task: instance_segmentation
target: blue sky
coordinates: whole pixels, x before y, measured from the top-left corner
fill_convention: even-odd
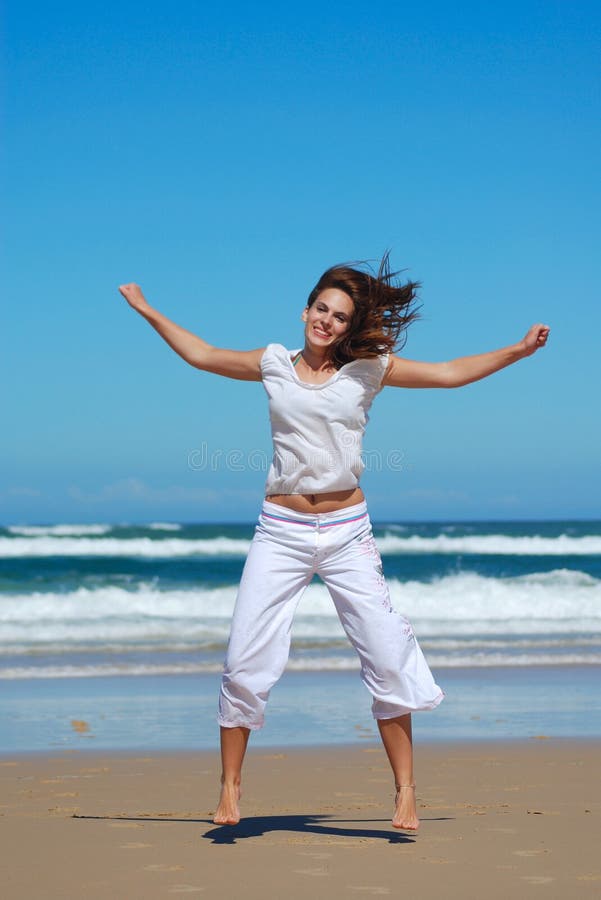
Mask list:
[[[4,154],[4,400],[0,479],[1,523],[252,520],[257,513],[266,474],[247,462],[253,450],[264,460],[271,454],[266,399],[261,385],[230,381],[189,368],[116,292],[120,283],[136,280],[161,312],[216,345],[245,349],[277,341],[296,348],[303,338],[299,313],[322,270],[338,261],[378,258],[390,247],[392,264],[421,282],[422,319],[411,329],[403,356],[435,361],[497,348],[519,340],[534,321],[547,322],[553,331],[545,350],[477,384],[451,391],[385,389],[373,406],[365,450],[402,454],[402,467],[373,466],[363,480],[373,519],[596,517],[600,510],[599,321],[598,275],[600,103],[598,4],[575,2],[440,3],[228,4],[107,3],[9,3],[4,23],[6,148]],[[234,450],[243,456],[236,472],[224,460]],[[214,464],[191,466],[204,452]]]

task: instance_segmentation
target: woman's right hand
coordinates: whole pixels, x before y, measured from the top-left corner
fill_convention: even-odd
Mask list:
[[[132,283],[119,286],[118,290],[134,310],[140,312],[150,307],[146,300],[139,285]]]

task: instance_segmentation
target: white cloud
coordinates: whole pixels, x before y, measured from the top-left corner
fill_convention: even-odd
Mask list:
[[[71,485],[66,492],[72,500],[84,504],[105,504],[115,501],[136,501],[149,504],[186,504],[210,506],[222,505],[224,500],[246,503],[260,503],[262,499],[262,491],[249,489],[238,490],[225,488],[217,490],[209,488],[198,488],[176,485],[160,488],[154,487],[135,477],[129,477],[102,486],[96,491],[85,490],[76,485]]]
[[[136,477],[130,477],[102,486],[97,492],[82,490],[78,485],[71,485],[66,491],[73,500],[84,503],[104,503],[116,500],[136,500],[148,503],[215,503],[222,499],[223,493],[211,489],[193,488],[178,485],[174,485],[163,488],[151,487]]]
[[[27,486],[13,486],[15,487],[10,487],[5,491],[0,493],[0,496],[4,495],[6,497],[42,497],[43,495],[41,491]]]
[[[429,501],[460,501],[464,502],[470,500],[469,494],[463,491],[436,489],[438,488],[415,488],[404,493],[407,498]]]
[[[501,506],[512,507],[519,507],[522,502],[522,498],[514,494],[506,494],[493,499]]]

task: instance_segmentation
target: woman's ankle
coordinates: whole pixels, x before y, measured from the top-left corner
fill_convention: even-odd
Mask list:
[[[227,777],[222,773],[220,781],[223,787],[234,787],[239,788],[241,783],[241,775],[228,775]]]

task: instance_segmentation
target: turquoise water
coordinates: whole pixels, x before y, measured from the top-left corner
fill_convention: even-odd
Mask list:
[[[191,674],[215,674],[221,670],[236,592],[254,525],[151,523],[147,525],[83,525],[9,526],[0,529],[0,682],[18,679]],[[375,523],[374,533],[382,558],[393,606],[410,620],[432,668],[601,664],[601,521],[567,522]],[[315,579],[301,601],[293,627],[290,667],[296,671],[354,671],[358,664],[342,630],[325,586]]]
[[[161,749],[217,747],[216,700],[236,591],[255,524],[192,524],[156,522],[144,525],[74,524],[0,527],[0,752],[36,751],[76,747],[104,749]],[[437,710],[413,717],[417,741],[496,740],[546,733],[563,737],[601,737],[598,685],[601,668],[601,521],[567,522],[383,522],[373,525],[394,607],[409,618],[446,699]],[[316,579],[303,595],[294,624],[289,668],[271,696],[266,729],[252,737],[259,747],[377,740],[368,694],[359,680],[358,661],[340,626],[326,588]],[[86,721],[90,729],[79,734],[71,721]]]

